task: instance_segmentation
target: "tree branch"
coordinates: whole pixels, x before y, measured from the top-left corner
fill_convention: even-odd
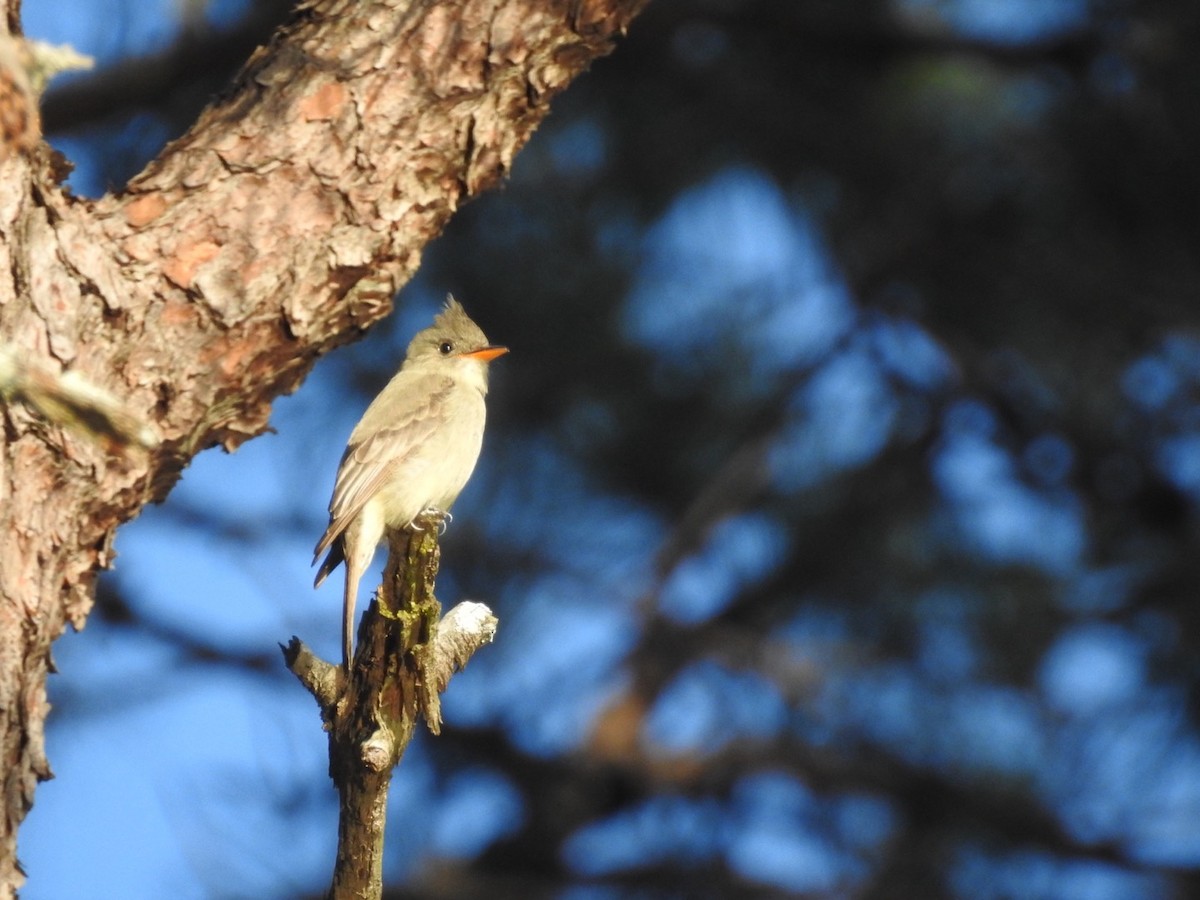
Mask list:
[[[440,559],[437,524],[431,523],[422,531],[407,529],[389,535],[389,557],[381,590],[363,617],[348,686],[338,666],[319,659],[295,637],[283,650],[287,666],[316,699],[329,736],[330,772],[340,795],[338,850],[330,897],[339,898],[380,897],[382,892],[382,861],[387,795],[392,773],[411,740],[418,717],[423,717],[433,734],[441,732],[440,696],[454,671],[460,670],[479,647],[492,640],[497,621],[484,604],[460,603],[438,623],[441,608],[433,593]]]

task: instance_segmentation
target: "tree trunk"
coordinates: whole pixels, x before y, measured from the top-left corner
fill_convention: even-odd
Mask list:
[[[30,95],[8,57],[0,57],[0,125],[5,133],[0,165],[0,312],[0,342],[53,373],[67,370],[141,414],[160,440],[152,449],[117,452],[12,397],[0,411],[0,700],[5,809],[0,835],[0,896],[10,896],[24,880],[15,856],[16,831],[32,802],[35,783],[50,775],[43,740],[50,647],[68,622],[81,629],[92,605],[95,574],[110,564],[114,529],[148,502],[162,499],[195,452],[219,444],[230,450],[266,429],[272,399],[296,388],[319,354],[350,340],[390,311],[392,294],[416,271],[424,244],[438,234],[459,204],[502,179],[516,153],[548,111],[548,101],[598,56],[606,53],[646,0],[318,0],[302,3],[268,46],[255,52],[232,87],[119,194],[82,202],[60,188],[54,153],[37,140],[35,111],[20,104]],[[17,0],[7,0],[9,28],[16,22]]]

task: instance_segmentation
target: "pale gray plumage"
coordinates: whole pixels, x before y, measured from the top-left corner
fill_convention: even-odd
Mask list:
[[[387,530],[405,527],[426,510],[448,511],[473,471],[480,451],[484,429],[488,363],[508,350],[492,344],[452,296],[431,325],[413,337],[400,370],[372,402],[353,431],[339,467],[329,508],[330,523],[315,549],[314,563],[328,550],[314,582],[318,586],[341,561],[346,563],[343,626],[343,665],[348,669],[351,658],[355,603],[359,582]]]

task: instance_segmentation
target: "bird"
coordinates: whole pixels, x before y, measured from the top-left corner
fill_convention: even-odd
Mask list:
[[[413,521],[425,514],[445,516],[472,474],[480,454],[486,418],[489,362],[508,352],[508,347],[492,344],[451,294],[431,325],[413,336],[400,369],[368,407],[352,432],[338,468],[329,508],[329,524],[315,547],[313,564],[327,553],[315,576],[315,588],[341,563],[345,563],[342,635],[343,671],[348,674],[352,658],[354,613],[359,583],[387,531],[417,526]]]

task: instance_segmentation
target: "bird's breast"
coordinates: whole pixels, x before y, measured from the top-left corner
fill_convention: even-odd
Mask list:
[[[430,506],[447,512],[471,476],[480,454],[485,417],[482,399],[476,395],[457,405],[445,422],[405,459],[398,464],[393,476],[381,488],[377,497],[389,527],[402,527]]]

